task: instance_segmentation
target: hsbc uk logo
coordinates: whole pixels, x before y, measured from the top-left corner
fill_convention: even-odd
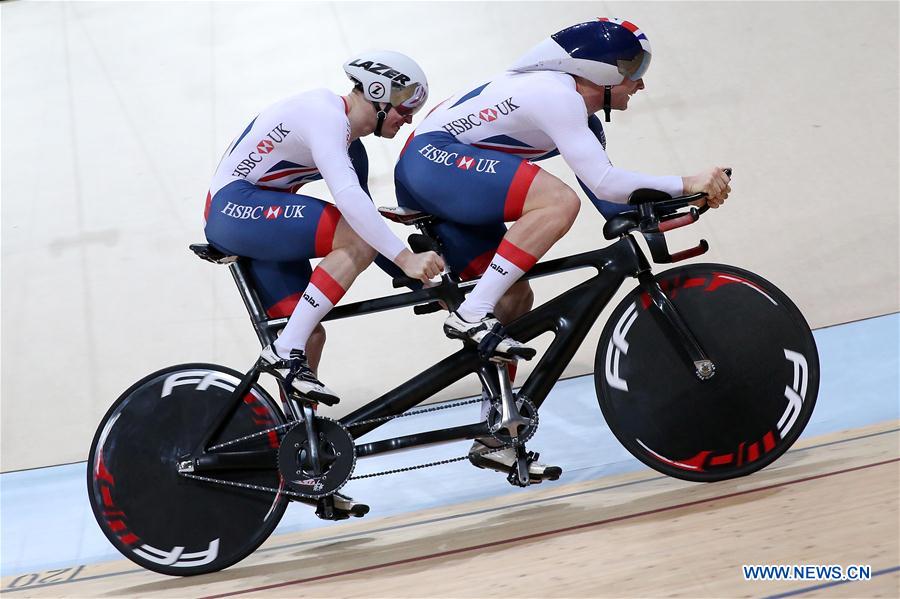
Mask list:
[[[264,156],[272,152],[278,144],[282,143],[290,131],[285,129],[283,123],[279,123],[276,127],[266,134],[265,138],[259,141],[254,151],[249,152],[244,160],[241,161],[235,168],[231,174],[235,177],[246,178],[255,167],[258,164],[263,160]]]
[[[495,159],[477,158],[453,152],[449,152],[437,148],[430,144],[427,144],[420,149],[418,153],[433,163],[448,166],[454,166],[464,171],[473,170],[480,172],[490,174],[496,174],[496,166],[500,161]]]
[[[512,102],[511,97],[501,102],[481,110],[477,113],[471,113],[462,118],[456,119],[442,126],[444,130],[453,135],[458,135],[475,127],[479,127],[483,124],[492,122],[496,120],[501,116],[506,116],[520,107]]]
[[[241,220],[258,220],[263,219],[268,220],[303,218],[302,212],[305,208],[305,205],[268,206],[269,207],[257,206],[246,206],[228,202],[220,212],[225,215],[231,218]]]

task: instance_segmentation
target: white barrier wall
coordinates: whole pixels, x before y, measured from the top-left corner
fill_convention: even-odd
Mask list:
[[[714,164],[734,167],[733,195],[725,208],[670,236],[670,247],[680,249],[706,237],[712,248],[704,260],[732,263],[763,274],[792,296],[815,328],[898,311],[898,4],[893,2],[441,3],[94,3],[14,2],[0,4],[2,73],[2,471],[84,460],[95,425],[120,392],[146,373],[179,362],[217,362],[244,371],[260,350],[227,270],[193,258],[186,245],[203,241],[202,210],[209,179],[223,149],[257,111],[282,97],[310,87],[350,90],[340,65],[349,56],[364,49],[392,48],[414,56],[433,84],[429,108],[463,87],[484,82],[549,33],[602,13],[634,20],[651,39],[654,54],[645,89],[606,128],[609,152],[616,166],[659,174],[690,174]],[[440,333],[441,314],[415,317],[406,309],[331,324],[320,377],[344,396],[341,404],[322,413],[339,416],[407,379],[458,347]],[[376,204],[393,204],[392,166],[409,131],[394,140],[365,139],[371,166],[370,184]],[[575,228],[547,255],[551,258],[602,246],[602,219],[586,200]],[[363,274],[343,302],[392,293],[387,277],[375,268]],[[567,375],[590,373],[600,322],[570,366]],[[535,282],[538,303],[584,275],[573,273]],[[574,177],[558,157],[540,165],[578,189]],[[474,394],[475,380],[449,388],[440,398]],[[328,198],[322,182],[305,187],[302,192]]]

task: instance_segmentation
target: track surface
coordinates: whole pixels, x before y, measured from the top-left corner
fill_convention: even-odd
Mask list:
[[[344,525],[340,535],[329,535],[329,528],[274,537],[252,556],[224,572],[193,578],[170,578],[139,570],[126,560],[4,579],[1,590],[19,597],[96,596],[188,597],[264,596],[268,597],[573,596],[792,596],[799,593],[820,596],[900,596],[900,548],[897,537],[900,478],[900,430],[897,422],[810,439],[763,472],[740,480],[703,485],[669,479],[648,471],[573,485],[550,484],[487,501]],[[870,581],[745,581],[742,564],[869,564],[873,575]]]

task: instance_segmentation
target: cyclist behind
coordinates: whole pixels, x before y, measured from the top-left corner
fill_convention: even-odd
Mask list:
[[[629,21],[602,18],[563,29],[538,44],[501,75],[451,97],[436,107],[415,130],[394,169],[398,204],[439,216],[444,222],[436,226],[450,267],[465,279],[484,275],[459,308],[444,321],[446,335],[479,344],[493,331],[501,340],[494,351],[510,356],[529,356],[532,350],[504,334],[499,322],[508,322],[532,308],[533,295],[527,282],[516,282],[572,226],[581,202],[572,188],[533,163],[560,154],[572,169],[591,201],[606,218],[623,209],[630,193],[639,188],[653,188],[675,195],[704,191],[712,208],[718,207],[729,196],[729,181],[719,165],[694,176],[654,176],[613,167],[605,151],[606,139],[596,112],[603,108],[608,122],[611,110],[626,110],[631,96],[644,88],[643,76],[652,57],[648,37]],[[472,453],[472,461],[481,466],[508,472],[516,463],[513,449],[484,454]],[[535,463],[530,466],[533,479],[558,477],[560,469]],[[476,440],[473,450],[496,445],[489,439]],[[515,221],[507,232],[504,222]]]
[[[322,88],[291,96],[263,110],[228,147],[215,172],[206,201],[206,239],[221,252],[248,258],[248,272],[270,317],[290,316],[277,341],[262,350],[260,359],[279,373],[290,387],[314,400],[332,405],[340,399],[318,379],[316,373],[326,335],[320,322],[378,253],[395,263],[407,276],[427,281],[445,268],[442,258],[433,252],[413,254],[387,227],[368,195],[368,159],[360,138],[370,134],[391,139],[427,101],[428,85],[423,71],[411,58],[397,52],[377,51],[361,55],[344,64],[344,70],[355,86],[345,97]],[[324,178],[335,204],[296,192],[304,183]],[[369,508],[341,494],[334,494],[336,512],[362,516]],[[313,271],[309,261],[317,257],[324,258]]]
[[[290,316],[279,338],[261,352],[261,360],[281,374],[287,384],[311,399],[332,405],[340,399],[317,378],[316,372],[325,338],[321,321],[378,252],[396,264],[409,277],[425,280],[441,272],[444,262],[436,253],[413,254],[388,228],[367,194],[368,159],[360,138],[370,134],[390,139],[425,104],[429,90],[424,72],[411,58],[396,52],[378,51],[361,55],[344,64],[344,70],[355,86],[345,97],[321,88],[291,96],[261,111],[227,149],[213,177],[205,209],[207,240],[220,251],[248,258],[250,274],[270,317]],[[323,178],[335,203],[295,193],[304,183]],[[309,260],[318,256],[324,258],[313,271]]]

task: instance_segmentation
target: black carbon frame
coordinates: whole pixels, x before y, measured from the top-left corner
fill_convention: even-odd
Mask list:
[[[649,263],[632,236],[626,235],[608,247],[536,264],[522,279],[531,279],[581,268],[592,268],[597,272],[594,276],[525,314],[506,326],[508,333],[519,341],[527,342],[546,332],[553,332],[554,339],[518,393],[540,407],[600,314],[627,277],[649,271]],[[399,415],[421,403],[462,378],[476,372],[488,386],[499,386],[496,371],[479,358],[475,347],[465,346],[409,380],[340,419],[357,439],[381,425],[382,421],[355,426],[356,423]],[[356,445],[359,457],[435,443],[480,437],[488,434],[486,423],[479,423]],[[445,298],[447,291],[439,286],[335,307],[324,320],[334,320],[433,302]],[[266,345],[274,340],[275,333],[287,323],[287,318],[269,319],[239,262],[229,265],[261,344]],[[457,284],[464,293],[472,289],[477,280]],[[297,419],[302,419],[295,401],[287,405]],[[223,467],[229,460],[228,454],[218,454]]]

